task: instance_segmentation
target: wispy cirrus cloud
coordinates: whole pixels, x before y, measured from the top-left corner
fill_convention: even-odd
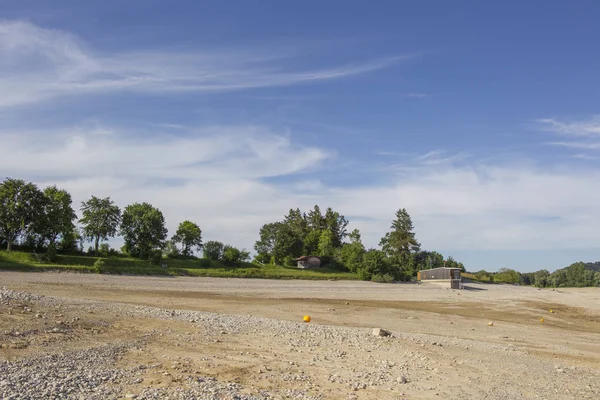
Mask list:
[[[587,120],[567,122],[561,121],[551,118],[546,118],[538,119],[535,121],[541,125],[542,129],[568,136],[577,137],[600,137],[600,116],[595,116]]]
[[[410,92],[412,93],[407,93],[403,96],[406,98],[411,99],[420,99],[425,98],[429,96],[430,95],[426,93],[422,93]]]
[[[588,150],[600,150],[600,142],[549,142],[548,144],[552,145],[557,146],[575,149]]]
[[[172,51],[104,53],[90,48],[83,40],[67,32],[43,28],[24,21],[0,21],[0,106],[8,106],[28,104],[66,95],[102,93],[118,91],[131,91],[147,93],[182,92],[194,92],[205,93],[293,85],[339,79],[388,67],[414,56],[408,55],[387,57],[342,65],[313,69],[295,70],[286,66],[285,56],[273,51],[261,51],[256,49]]]
[[[600,150],[600,116],[594,116],[586,120],[565,122],[550,118],[538,119],[536,122],[540,125],[543,130],[555,133],[565,137],[571,138],[571,140],[567,140],[548,142],[548,145],[583,151],[596,151]],[[594,157],[585,157],[581,154],[576,158],[590,160],[597,159]]]

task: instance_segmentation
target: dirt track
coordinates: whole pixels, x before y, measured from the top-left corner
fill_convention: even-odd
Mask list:
[[[143,387],[185,387],[181,377],[197,374],[213,377],[223,382],[237,382],[249,391],[268,391],[272,397],[289,396],[324,398],[478,398],[498,399],[529,398],[563,399],[574,398],[600,398],[600,289],[562,289],[558,291],[500,285],[468,285],[468,290],[456,291],[429,285],[404,284],[386,285],[363,282],[283,281],[195,278],[155,278],[47,273],[43,274],[0,272],[0,285],[11,289],[67,299],[62,314],[80,318],[64,336],[31,335],[27,340],[6,336],[3,357],[15,360],[48,351],[48,339],[53,342],[53,351],[84,347],[153,334],[142,352],[129,351],[119,362],[120,366],[163,363],[167,360],[186,360],[185,372],[175,369],[154,374],[149,370],[140,384],[126,389],[139,394]],[[167,323],[153,314],[138,316],[127,312],[137,309],[133,305],[244,316],[231,321],[243,328],[248,315],[270,318],[262,327],[250,324],[235,335],[223,335],[217,340],[190,320],[175,319]],[[49,318],[34,318],[0,309],[0,331],[7,331],[17,325],[24,330],[61,317],[53,316],[52,311],[38,307]],[[395,337],[378,339],[368,336],[368,329],[358,329],[347,335],[325,325],[365,328],[382,327],[392,331]],[[277,324],[276,320],[299,321],[306,313],[313,318],[310,326]],[[93,315],[81,311],[82,304],[94,304],[97,308]],[[77,323],[92,326],[101,325],[100,329],[79,327]],[[338,335],[346,340],[330,339]]]

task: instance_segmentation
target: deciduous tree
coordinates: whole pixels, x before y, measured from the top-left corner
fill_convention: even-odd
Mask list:
[[[164,246],[167,235],[167,230],[164,217],[161,211],[150,204],[144,202],[131,204],[124,209],[120,232],[124,239],[126,251],[132,255],[141,258],[150,258],[155,251],[161,250]]]
[[[219,260],[222,258],[224,247],[223,243],[218,241],[207,241],[203,246],[203,254],[204,258],[207,258],[213,260]]]
[[[6,178],[0,185],[0,236],[6,240],[7,244],[7,250],[11,251],[13,244],[18,237],[29,229],[40,217],[44,200],[44,196],[34,183],[26,183],[26,181],[19,179]]]
[[[200,251],[202,247],[201,229],[198,225],[190,221],[187,220],[180,223],[175,235],[173,236],[172,240],[174,243],[178,243],[182,245],[181,252],[182,255],[188,257],[192,255],[193,248]]]
[[[110,237],[114,237],[117,234],[121,220],[121,212],[118,206],[114,204],[110,197],[100,198],[93,196],[87,201],[82,203],[81,209],[83,216],[80,221],[83,227],[83,237],[94,242],[94,251],[97,255],[100,240],[106,240]]]

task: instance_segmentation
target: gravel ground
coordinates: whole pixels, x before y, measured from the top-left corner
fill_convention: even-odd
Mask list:
[[[598,334],[592,331],[576,332],[579,341],[589,347],[585,357],[577,355],[581,348],[574,348],[558,327],[545,332],[554,354],[541,353],[519,339],[528,327],[522,325],[493,327],[478,325],[458,324],[438,316],[403,315],[401,321],[391,321],[391,310],[382,310],[377,320],[385,328],[420,322],[424,328],[419,332],[393,328],[390,337],[374,337],[371,328],[297,322],[251,315],[237,315],[123,303],[115,301],[49,296],[2,288],[0,292],[0,320],[4,323],[0,337],[5,360],[0,362],[0,398],[112,399],[123,398],[150,399],[325,399],[329,398],[430,399],[600,399],[600,359],[587,357],[598,352]],[[341,312],[324,304],[330,315]],[[460,335],[456,332],[466,330],[476,333]]]

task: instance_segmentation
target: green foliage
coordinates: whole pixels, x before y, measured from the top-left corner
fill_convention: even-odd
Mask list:
[[[165,241],[165,245],[163,249],[163,256],[175,259],[180,257],[180,255],[179,250],[175,244],[172,240]]]
[[[222,242],[216,241],[209,241],[204,244],[203,249],[203,253],[204,257],[213,260],[220,260],[222,257],[224,246]]]
[[[392,283],[394,282],[394,278],[392,275],[388,274],[375,274],[371,276],[371,281],[379,283]]]
[[[371,249],[364,253],[363,257],[363,261],[359,271],[359,273],[363,279],[367,280],[371,280],[372,276],[377,274],[381,275],[390,272],[390,264],[389,260],[386,255],[382,250]]]
[[[83,238],[81,234],[77,228],[73,228],[71,231],[63,233],[60,241],[58,247],[59,250],[63,252],[80,252],[83,250],[82,245]]]
[[[225,245],[223,251],[222,258],[224,262],[228,265],[237,265],[242,262],[245,262],[249,260],[250,256],[249,252],[244,250],[240,250],[234,247],[229,245]]]
[[[511,269],[503,268],[493,275],[493,281],[497,283],[501,283],[520,284],[522,281],[521,275],[516,271]]]
[[[336,239],[333,231],[328,229],[322,231],[319,238],[318,247],[318,251],[317,255],[321,257],[330,257],[333,255],[335,247],[334,242]]]
[[[222,258],[225,263],[229,265],[233,265],[237,264],[240,260],[240,250],[234,247],[228,245],[224,245],[223,253]]]
[[[363,256],[366,251],[363,245],[359,240],[354,242],[345,244],[337,251],[336,256],[336,260],[339,264],[343,265],[351,272],[357,272],[362,269],[363,263]]]
[[[77,217],[75,212],[72,207],[72,202],[71,195],[65,190],[58,189],[56,186],[50,186],[45,189],[43,193],[44,199],[40,216],[37,221],[33,225],[33,231],[41,237],[45,243],[46,241],[49,247],[54,248],[59,237],[71,234],[75,228],[74,222]]]
[[[127,253],[135,257],[156,260],[159,253],[162,258],[161,250],[164,246],[164,242],[167,236],[167,230],[162,212],[148,203],[135,203],[126,207],[123,213],[120,233],[123,237]]]
[[[0,185],[0,237],[4,238],[7,244],[7,250],[11,251],[12,245],[21,234],[31,229],[37,221],[41,219],[41,213],[43,209],[44,197],[41,191],[32,183],[27,183],[23,180],[19,179],[6,178]]]
[[[257,254],[256,259],[257,261],[265,264],[270,262],[273,254],[277,237],[277,231],[281,223],[270,223],[264,225],[260,228],[259,235],[260,236],[259,240],[255,242],[254,248]]]
[[[117,233],[121,218],[121,210],[107,197],[103,199],[93,196],[87,201],[82,203],[81,209],[83,216],[80,221],[83,226],[83,237],[94,242],[94,252],[98,254],[99,242],[102,240],[108,240],[109,237],[114,237]]]
[[[332,261],[337,249],[342,248],[343,240],[347,235],[346,228],[349,222],[341,215],[329,207],[323,215],[318,205],[315,205],[314,209],[309,211],[308,215],[301,212],[299,208],[289,210],[283,221],[262,225],[260,232],[260,237],[254,247],[257,253],[256,260],[261,263],[270,263],[272,259],[278,264],[293,265],[292,260],[303,255],[318,255]]]
[[[193,249],[200,251],[202,247],[202,242],[201,231],[200,227],[196,224],[187,220],[180,223],[175,235],[172,237],[172,242],[181,244],[182,248],[180,253],[184,256],[188,257],[192,256]]]
[[[162,251],[159,249],[153,249],[149,251],[149,254],[148,259],[151,264],[156,265],[161,265],[162,261]]]
[[[96,269],[100,272],[100,271],[105,265],[104,261],[100,258],[99,258],[94,262],[93,267]]]
[[[416,240],[413,226],[411,218],[405,208],[396,211],[396,218],[391,225],[391,232],[389,232],[380,240],[380,245],[387,256],[395,263],[401,266],[407,266],[410,262],[411,254],[420,250],[420,243]]]

